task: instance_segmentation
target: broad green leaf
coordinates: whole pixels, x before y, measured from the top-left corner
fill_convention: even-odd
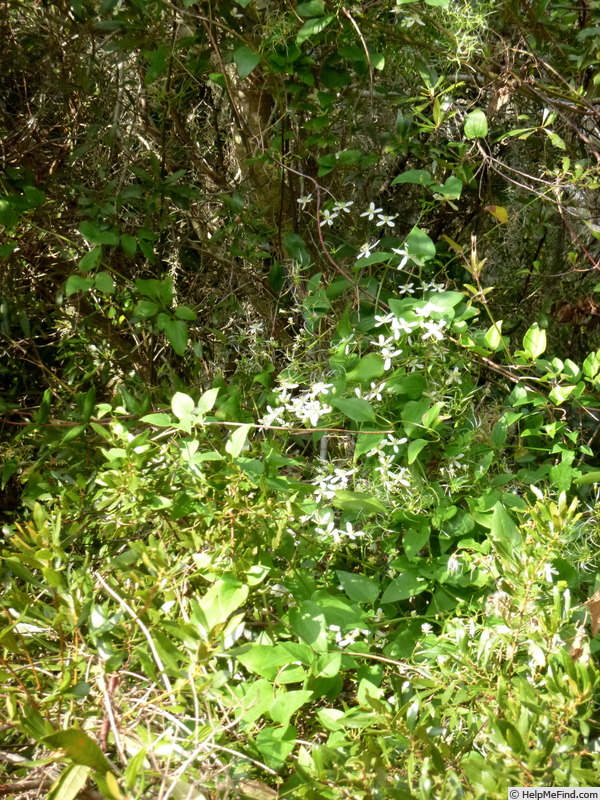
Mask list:
[[[491,436],[492,444],[496,447],[502,447],[506,441],[508,433],[508,424],[507,420],[503,415],[495,424],[492,429]]]
[[[252,424],[245,424],[236,428],[231,434],[225,445],[225,449],[233,458],[237,458],[240,455],[246,444],[249,432],[252,428]]]
[[[205,414],[212,410],[216,401],[220,388],[212,388],[203,393],[198,402],[197,408],[200,413]]]
[[[519,546],[522,542],[522,535],[519,529],[515,524],[512,518],[501,503],[497,502],[494,506],[492,521],[490,531],[491,538],[497,542],[506,545],[510,548]]]
[[[148,424],[155,425],[159,427],[169,427],[173,424],[173,420],[168,414],[164,413],[151,413],[140,418],[140,422],[144,422]]]
[[[435,192],[441,194],[445,198],[452,200],[453,199],[459,199],[462,193],[463,183],[457,176],[450,176],[443,185],[434,184],[430,188]]]
[[[196,321],[196,315],[194,311],[187,306],[178,306],[175,310],[175,316],[180,319],[187,321]]]
[[[156,315],[160,307],[154,302],[150,300],[142,299],[135,305],[133,312],[134,316],[144,319],[149,319]]]
[[[161,301],[166,307],[171,304],[173,297],[173,279],[169,276],[163,280],[155,279],[136,279],[135,284],[137,290],[142,294],[151,299]]]
[[[450,0],[425,0],[425,3],[430,6],[440,7],[444,8],[448,8],[449,6]]]
[[[271,727],[263,728],[257,735],[254,741],[258,749],[262,755],[266,765],[273,769],[278,769],[283,766],[287,758],[292,752],[296,743],[296,729],[292,726],[286,727]]]
[[[413,560],[426,545],[428,544],[430,536],[430,528],[426,526],[422,528],[411,528],[406,531],[402,538],[402,546],[406,555],[409,560]]]
[[[63,750],[68,758],[76,764],[87,766],[101,774],[110,773],[112,768],[106,757],[96,742],[85,732],[76,728],[71,728],[43,737],[42,742],[51,750]]]
[[[494,351],[498,348],[502,340],[501,332],[503,321],[501,320],[496,322],[489,328],[484,337],[484,342],[487,347]]]
[[[260,62],[261,60],[261,56],[253,51],[248,46],[244,45],[235,50],[233,54],[234,61],[236,65],[239,76],[243,79],[247,78]]]
[[[309,646],[318,651],[327,651],[327,626],[324,614],[320,606],[311,601],[304,601],[299,608],[292,608],[289,612],[289,623],[291,628],[298,637],[306,642]]]
[[[298,660],[294,655],[289,653],[283,646],[279,645],[253,644],[247,649],[241,649],[235,652],[235,656],[246,669],[261,676],[269,681],[273,681],[280,672],[282,667],[293,663]]]
[[[188,395],[178,391],[172,398],[171,403],[171,407],[174,414],[179,420],[189,417],[193,414],[195,408],[195,404],[192,398]]]
[[[414,227],[406,238],[405,246],[408,253],[424,260],[428,260],[436,256],[436,252],[435,245],[431,239],[424,231],[417,227]]]
[[[380,602],[383,604],[388,603],[392,603],[411,598],[419,594],[428,588],[428,584],[426,580],[418,575],[416,570],[409,570],[402,573],[391,582],[385,590]]]
[[[164,323],[163,328],[168,340],[176,354],[180,356],[184,354],[187,346],[188,338],[188,327],[185,321],[168,319]]]
[[[348,398],[328,398],[329,403],[340,411],[348,418],[356,422],[375,422],[376,418],[372,407],[370,403],[362,398],[354,397]]]
[[[338,490],[331,501],[332,505],[339,507],[343,510],[362,511],[369,513],[386,513],[387,509],[379,499],[366,493],[343,490]]]
[[[113,279],[109,273],[105,272],[100,272],[95,275],[95,285],[97,289],[101,292],[109,294],[114,293],[115,289],[115,284]]]
[[[296,44],[300,45],[308,39],[324,30],[331,22],[334,18],[334,14],[307,20],[300,29],[296,37]]]
[[[65,295],[68,297],[77,292],[86,292],[94,286],[94,277],[87,277],[76,275],[72,275],[67,280],[65,288]]]
[[[232,578],[224,578],[213,584],[205,595],[199,601],[199,606],[205,615],[209,630],[226,622],[229,616],[239,609],[244,603],[248,595],[248,586]]]
[[[111,231],[102,231],[98,226],[93,223],[88,221],[83,221],[79,227],[80,234],[90,243],[96,245],[110,245],[114,246],[119,244],[119,236],[115,233]]]
[[[89,766],[77,764],[71,764],[65,768],[50,789],[47,796],[47,800],[75,800],[87,782],[91,767]]]
[[[298,15],[303,18],[314,17],[318,17],[323,15],[325,11],[325,6],[323,0],[309,0],[298,5],[295,10]]]
[[[369,353],[360,359],[354,368],[345,374],[348,382],[358,382],[365,383],[371,381],[375,378],[381,377],[384,372],[384,361],[379,353]]]
[[[83,271],[88,271],[97,266],[102,252],[102,246],[96,246],[85,254],[79,261],[78,264],[79,268]]]
[[[241,718],[246,722],[253,722],[268,711],[272,704],[275,696],[275,692],[272,682],[262,678],[249,684],[245,682],[239,686],[240,693],[236,690],[239,702],[243,711]]]
[[[330,708],[322,708],[317,710],[317,717],[326,730],[335,731],[342,730],[343,726],[341,722],[345,715],[344,711],[340,709]]]
[[[417,459],[419,454],[424,447],[428,444],[428,441],[420,438],[411,441],[408,446],[407,451],[407,458],[408,464],[412,464]]]
[[[273,702],[270,708],[270,715],[273,721],[287,726],[293,714],[307,702],[311,699],[313,692],[305,690],[297,690],[295,691],[288,691],[278,696]]]
[[[544,353],[546,346],[546,333],[544,329],[540,328],[536,321],[529,329],[524,336],[523,343],[524,350],[531,359],[535,359]]]
[[[475,109],[475,110],[467,114],[464,123],[464,133],[467,139],[473,140],[487,136],[488,132],[488,123],[484,112],[480,109]]]
[[[137,240],[132,236],[128,234],[122,234],[120,241],[121,248],[127,257],[131,258],[135,255],[137,248]]]
[[[391,185],[407,183],[412,184],[418,184],[427,186],[436,182],[429,171],[421,169],[415,169],[413,170],[409,170],[397,176],[392,180]]]
[[[308,246],[303,238],[297,234],[291,233],[286,233],[283,238],[283,243],[288,255],[302,266],[305,267],[309,265],[312,260]]]
[[[345,592],[350,599],[356,602],[363,603],[374,603],[379,594],[379,590],[378,583],[372,579],[360,574],[341,571],[336,571],[336,574]]]

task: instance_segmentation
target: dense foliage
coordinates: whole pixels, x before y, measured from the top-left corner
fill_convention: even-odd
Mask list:
[[[5,698],[0,716],[0,792],[16,797],[199,799],[505,798],[507,786],[600,786],[599,674],[600,582],[598,505],[600,354],[597,302],[600,6],[593,0],[578,3],[385,0],[345,5],[336,0],[201,2],[157,0],[25,0],[3,4],[0,20],[5,67],[0,78],[0,121],[3,137],[0,208],[0,438],[2,495],[0,673]]]

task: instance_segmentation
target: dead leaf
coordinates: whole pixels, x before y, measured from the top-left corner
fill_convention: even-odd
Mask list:
[[[574,638],[569,651],[569,655],[576,661],[580,659],[584,652],[584,646],[586,637],[584,625],[580,623],[577,627],[575,638]]]
[[[600,630],[600,588],[585,604],[589,609],[591,620],[591,626],[592,636],[596,636]]]
[[[484,210],[488,211],[491,215],[501,223],[504,224],[508,223],[509,218],[507,209],[505,207],[496,205],[490,205],[486,206]]]

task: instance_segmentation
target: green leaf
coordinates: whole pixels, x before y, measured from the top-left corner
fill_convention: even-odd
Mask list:
[[[308,0],[308,2],[304,2],[298,5],[295,10],[298,16],[305,18],[312,17],[324,16],[325,8],[323,0]]]
[[[175,310],[175,316],[180,319],[187,321],[196,321],[196,315],[194,311],[187,306],[183,306],[178,306]]]
[[[82,271],[87,271],[96,267],[102,253],[102,246],[97,246],[89,251],[79,260],[78,265]]]
[[[100,272],[95,275],[95,285],[97,289],[101,292],[109,294],[114,293],[115,289],[115,284],[113,279],[109,273],[105,272]]]
[[[426,580],[419,576],[415,570],[410,570],[402,573],[391,582],[386,589],[381,599],[382,604],[395,602],[411,598],[419,594],[428,588],[428,584]]]
[[[86,766],[101,774],[112,773],[112,767],[97,743],[85,732],[76,728],[70,728],[44,737],[42,741],[50,750],[63,750],[68,758],[76,764]]]
[[[168,340],[176,354],[180,356],[184,354],[187,347],[188,337],[188,326],[184,321],[168,319],[164,323],[163,328]]]
[[[494,506],[490,532],[490,537],[498,543],[508,545],[511,549],[522,543],[522,535],[512,518],[499,501]]]
[[[547,342],[545,330],[539,327],[538,323],[534,323],[525,334],[523,341],[524,352],[532,359],[536,359],[545,352]]]
[[[397,176],[392,180],[391,185],[402,184],[406,183],[413,184],[419,184],[424,186],[428,186],[436,182],[429,171],[421,169],[415,169],[413,170],[409,170]]]
[[[465,116],[464,127],[464,133],[466,137],[471,140],[485,137],[488,133],[488,123],[484,112],[480,109],[476,109]]]
[[[408,446],[407,451],[407,458],[408,464],[412,464],[417,458],[422,449],[428,444],[428,441],[420,438],[411,441]]]
[[[344,510],[359,511],[371,513],[386,513],[387,509],[380,500],[375,497],[365,493],[345,490],[337,490],[331,504]]]
[[[404,534],[402,538],[402,546],[406,555],[406,556],[410,561],[417,557],[420,551],[428,544],[430,536],[430,528],[427,526],[416,529],[408,529]]]
[[[270,708],[270,715],[273,721],[287,726],[293,714],[307,702],[311,699],[313,692],[305,690],[296,690],[294,691],[288,691],[278,696],[273,702]]]
[[[194,400],[188,395],[178,391],[172,398],[171,403],[171,407],[174,414],[180,421],[191,416],[192,416],[195,408]]]
[[[162,280],[154,279],[136,279],[135,284],[136,288],[142,295],[161,302],[167,307],[171,304],[173,297],[173,282],[170,276]]]
[[[322,608],[315,603],[307,600],[302,603],[299,608],[292,608],[289,612],[289,622],[292,629],[297,636],[302,639],[313,649],[319,651],[327,652],[327,626],[325,617]]]
[[[243,79],[247,78],[261,61],[261,56],[253,51],[248,46],[244,45],[235,50],[233,54],[233,58],[236,65],[239,76]]]
[[[345,592],[350,599],[356,602],[363,603],[374,603],[379,594],[379,587],[377,582],[363,575],[341,571],[336,571],[336,574]]]
[[[334,18],[334,15],[328,15],[323,17],[308,20],[301,28],[296,37],[296,44],[300,45],[305,41],[324,30],[331,22]]]
[[[294,749],[296,741],[296,730],[293,726],[273,728],[273,727],[263,728],[256,737],[255,744],[262,755],[266,765],[273,769],[278,769],[283,766],[287,758]]]
[[[205,616],[209,631],[216,626],[224,624],[230,616],[242,606],[248,597],[248,586],[230,577],[219,580],[213,584],[198,604]]]
[[[87,781],[91,767],[85,765],[73,764],[66,767],[50,789],[47,796],[47,800],[74,800],[85,785]]]
[[[245,447],[249,432],[252,428],[252,424],[245,424],[238,427],[234,430],[225,444],[225,449],[233,458],[237,458]]]
[[[450,0],[425,0],[425,3],[430,6],[445,8],[448,8]]]
[[[506,417],[501,417],[492,428],[491,437],[492,444],[496,447],[502,447],[506,441],[508,433],[508,423]]]
[[[376,418],[372,407],[369,402],[361,398],[356,397],[354,398],[336,398],[328,399],[329,403],[343,413],[348,418],[356,422],[375,422]]]
[[[133,315],[142,319],[149,319],[156,315],[159,309],[158,304],[150,300],[142,299],[136,305],[133,311]]]
[[[346,374],[346,380],[350,382],[356,382],[367,383],[375,378],[381,377],[385,371],[383,358],[377,353],[369,353],[360,359],[356,366]]]
[[[120,241],[121,248],[127,257],[131,258],[135,255],[137,248],[137,240],[132,236],[128,234],[122,234]]]
[[[409,234],[405,242],[405,248],[409,254],[427,260],[435,257],[436,253],[435,245],[429,236],[418,227],[414,227]]]
[[[168,414],[162,413],[152,413],[141,417],[140,421],[148,424],[155,425],[159,427],[168,427],[172,426],[173,422],[172,418]]]
[[[202,414],[205,414],[212,410],[216,401],[220,388],[212,388],[203,393],[198,402],[197,407],[198,411]]]
[[[291,233],[286,233],[283,238],[283,244],[289,256],[303,267],[309,266],[312,261],[309,249],[304,239],[297,234]]]
[[[65,288],[65,295],[68,297],[77,292],[88,292],[94,285],[94,277],[87,277],[76,275],[68,277]]]
[[[97,245],[109,245],[113,246],[119,244],[119,236],[115,233],[111,231],[102,230],[96,225],[88,221],[83,221],[79,227],[79,231],[83,238],[92,244]]]
[[[484,342],[487,347],[494,351],[498,348],[502,340],[501,332],[503,320],[501,320],[496,322],[489,328],[484,337]]]

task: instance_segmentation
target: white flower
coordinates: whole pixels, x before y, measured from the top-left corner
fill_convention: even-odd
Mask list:
[[[380,402],[382,401],[382,392],[386,386],[385,382],[380,384],[376,384],[375,382],[371,382],[370,386],[371,390],[366,396],[366,401],[371,401],[375,399]]]
[[[373,341],[370,343],[381,348],[381,355],[384,360],[384,368],[386,371],[390,369],[393,358],[402,354],[402,350],[400,349],[395,350],[390,346],[394,342],[393,338],[386,338],[381,334],[377,342]]]
[[[321,227],[325,225],[332,226],[333,222],[339,215],[339,213],[334,211],[333,212],[327,209],[326,209],[321,212],[323,218],[320,223]]]
[[[411,323],[402,318],[397,318],[393,317],[391,321],[391,327],[395,340],[399,339],[402,333],[410,334],[417,325],[419,324],[415,322]]]
[[[392,313],[388,313],[388,314],[384,316],[380,315],[375,315],[376,324],[375,327],[378,327],[382,325],[392,323],[395,318]]]
[[[333,384],[329,384],[321,382],[316,382],[312,387],[309,393],[309,396],[313,397],[313,398],[321,394],[328,394],[329,390],[333,388]]]
[[[549,583],[553,583],[553,576],[560,574],[551,564],[547,563],[543,569],[543,573],[545,580]]]
[[[414,312],[416,316],[427,317],[431,315],[431,313],[438,312],[442,312],[444,309],[428,301],[424,306],[415,309]]]
[[[432,281],[424,286],[423,285],[423,290],[426,291],[441,292],[445,291],[445,284]]]
[[[381,227],[385,225],[392,227],[396,226],[394,221],[398,215],[393,215],[377,214],[378,222],[376,223],[377,227]]]
[[[368,217],[369,220],[373,220],[376,214],[378,214],[383,210],[380,208],[376,208],[375,203],[371,202],[367,210],[359,215],[362,217]]]
[[[298,198],[297,201],[303,210],[306,206],[308,204],[312,201],[313,197],[311,193],[307,194],[309,195],[304,195]]]
[[[333,210],[338,212],[342,211],[346,213],[350,213],[350,208],[353,204],[353,201],[349,201],[347,202],[335,202],[334,205]]]
[[[360,248],[358,258],[367,258],[371,255],[373,250],[379,242],[379,240],[371,243],[364,243]]]
[[[436,341],[440,341],[444,338],[442,331],[446,324],[445,320],[441,320],[437,322],[429,321],[423,322],[422,328],[427,332],[423,334],[422,339],[424,341],[430,337],[434,337]]]
[[[408,283],[403,286],[399,287],[398,290],[399,294],[410,294],[410,295],[414,294],[414,284],[412,283]]]
[[[230,11],[232,17],[237,18],[235,19],[240,19],[244,16],[243,15],[237,8],[235,8]]]
[[[392,252],[401,257],[401,261],[396,268],[400,271],[403,269],[410,257],[404,248],[392,248]]]
[[[447,564],[447,570],[450,575],[455,575],[459,573],[461,568],[461,565],[459,560],[455,554],[452,554],[449,558]]]
[[[421,631],[425,634],[429,634],[433,629],[432,625],[428,623],[423,623],[421,626]]]
[[[270,426],[274,423],[281,425],[285,425],[284,421],[281,418],[285,412],[285,407],[277,407],[274,409],[269,405],[267,405],[266,414],[258,421],[261,426]]]
[[[403,437],[399,439],[395,438],[392,434],[388,434],[387,438],[382,442],[382,445],[392,447],[394,453],[398,454],[399,450],[399,446],[407,442],[408,441],[406,437]]]

